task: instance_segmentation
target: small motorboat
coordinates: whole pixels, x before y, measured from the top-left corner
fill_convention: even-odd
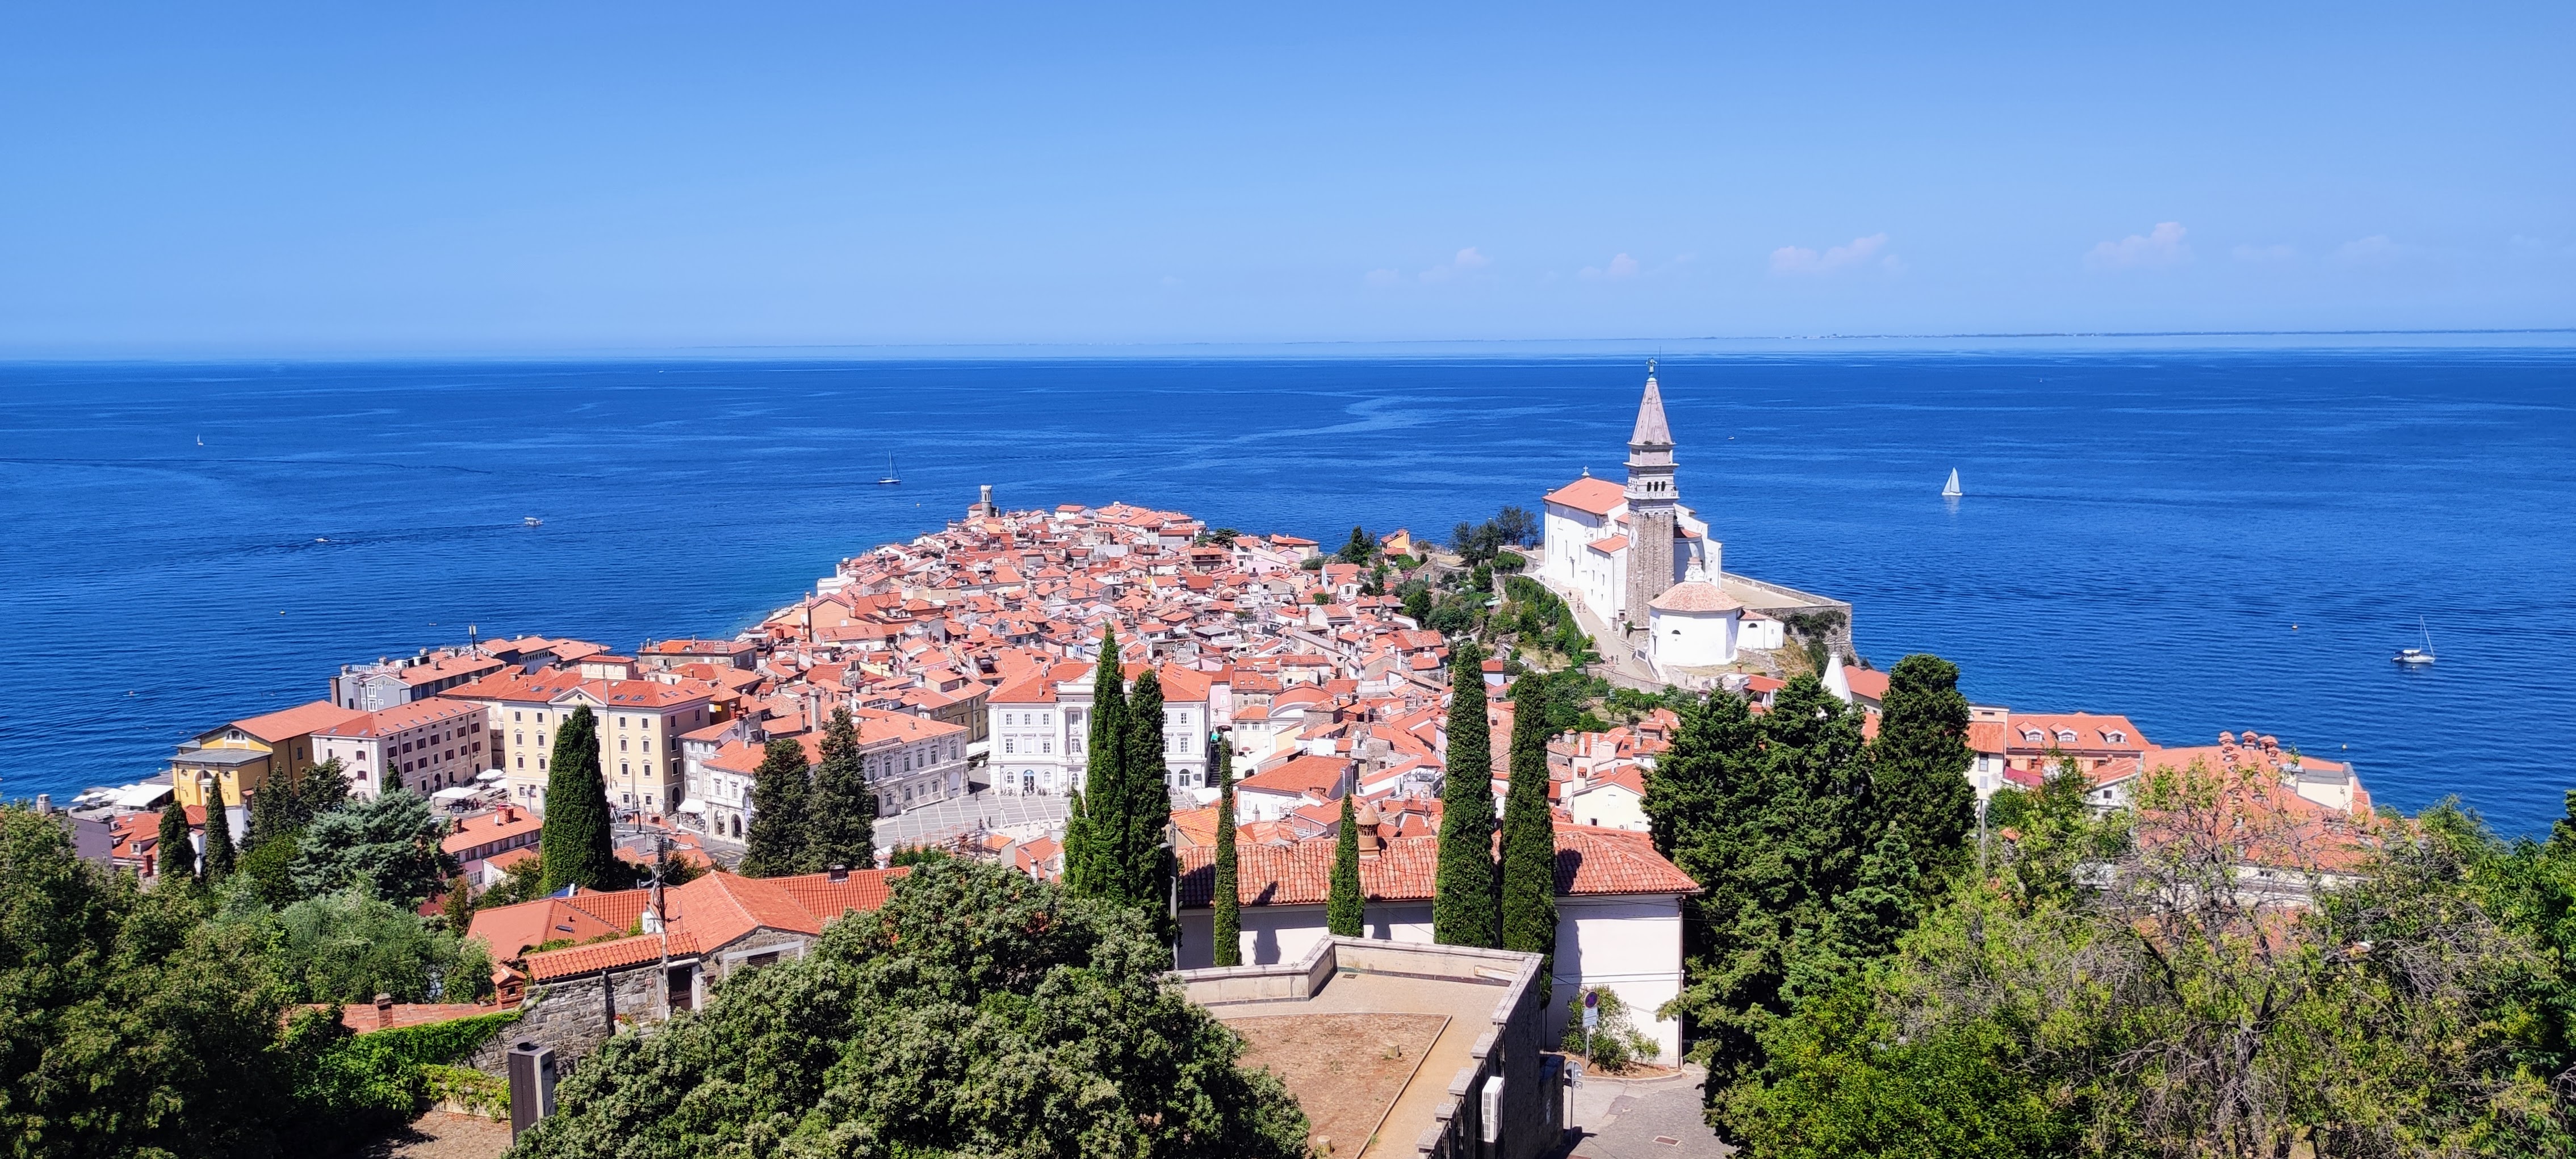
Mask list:
[[[1947,482],[1941,493],[1944,498],[1958,498],[1962,496],[1963,492],[1958,471],[1954,468],[1950,474]]]
[[[2402,666],[2422,666],[2434,664],[2437,658],[2429,639],[2429,629],[2419,615],[2419,628],[2423,633],[2423,645],[2419,647],[2409,647],[2401,649],[2396,655],[2392,657],[2392,661]]]
[[[539,518],[534,516],[528,516],[523,518],[523,526],[530,527],[536,527],[541,526],[543,521]]]

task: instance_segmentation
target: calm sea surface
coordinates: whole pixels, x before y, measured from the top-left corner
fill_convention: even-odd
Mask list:
[[[335,666],[482,634],[570,634],[629,649],[648,637],[730,633],[800,594],[839,557],[940,526],[990,482],[1006,506],[1124,501],[1186,510],[1222,525],[1340,540],[1352,525],[1436,531],[1536,497],[1584,469],[1615,474],[1643,375],[1629,360],[1379,359],[0,367],[0,619],[0,796],[139,779],[195,730],[322,696]],[[2125,712],[2159,743],[2209,743],[2220,729],[2269,731],[2306,751],[2353,760],[2381,801],[2412,810],[2456,792],[2509,833],[2545,829],[2576,772],[2576,352],[2542,351],[1799,355],[1667,359],[1662,377],[1688,501],[1717,529],[1730,568],[1853,601],[1861,652],[1882,666],[1919,649],[1956,659],[1973,697],[2018,708]],[[2405,672],[2387,658],[2416,637],[2428,621],[2440,664]],[[1969,495],[1954,505],[1936,495],[1955,466]],[[903,485],[876,487],[892,457]]]

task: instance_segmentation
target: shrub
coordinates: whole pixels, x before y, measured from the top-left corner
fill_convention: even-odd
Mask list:
[[[1577,991],[1568,1002],[1569,1019],[1561,1048],[1569,1053],[1584,1054],[1588,1046],[1588,1058],[1595,1069],[1605,1072],[1623,1071],[1642,1058],[1651,1058],[1659,1054],[1659,1046],[1653,1038],[1635,1029],[1626,1006],[1615,991],[1605,988],[1590,988]],[[1583,1025],[1583,999],[1586,994],[1598,994],[1599,1024],[1588,1033]]]

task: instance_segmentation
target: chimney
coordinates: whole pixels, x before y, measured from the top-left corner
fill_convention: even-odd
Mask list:
[[[380,993],[373,998],[376,1015],[376,1029],[384,1029],[390,1027],[392,1023],[393,998],[388,994]]]
[[[843,864],[832,864],[827,871],[827,881],[837,884],[846,882],[849,877],[849,868]]]
[[[1354,824],[1358,827],[1356,840],[1360,857],[1371,860],[1379,856],[1383,847],[1380,831],[1383,819],[1373,803],[1363,800],[1356,807],[1354,813]]]

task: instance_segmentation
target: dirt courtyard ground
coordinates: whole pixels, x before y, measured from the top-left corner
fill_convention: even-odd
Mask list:
[[[361,1152],[367,1159],[498,1159],[511,1145],[510,1124],[475,1115],[463,1115],[434,1110],[414,1121],[408,1128]]]
[[[1250,1043],[1242,1064],[1267,1068],[1278,1074],[1310,1118],[1311,1138],[1330,1141],[1335,1159],[1357,1156],[1449,1020],[1445,1015],[1416,1013],[1376,1014],[1337,1013],[1231,1017],[1225,1021]],[[1409,1154],[1413,1140],[1394,1140]],[[1398,1151],[1383,1145],[1371,1153]]]

